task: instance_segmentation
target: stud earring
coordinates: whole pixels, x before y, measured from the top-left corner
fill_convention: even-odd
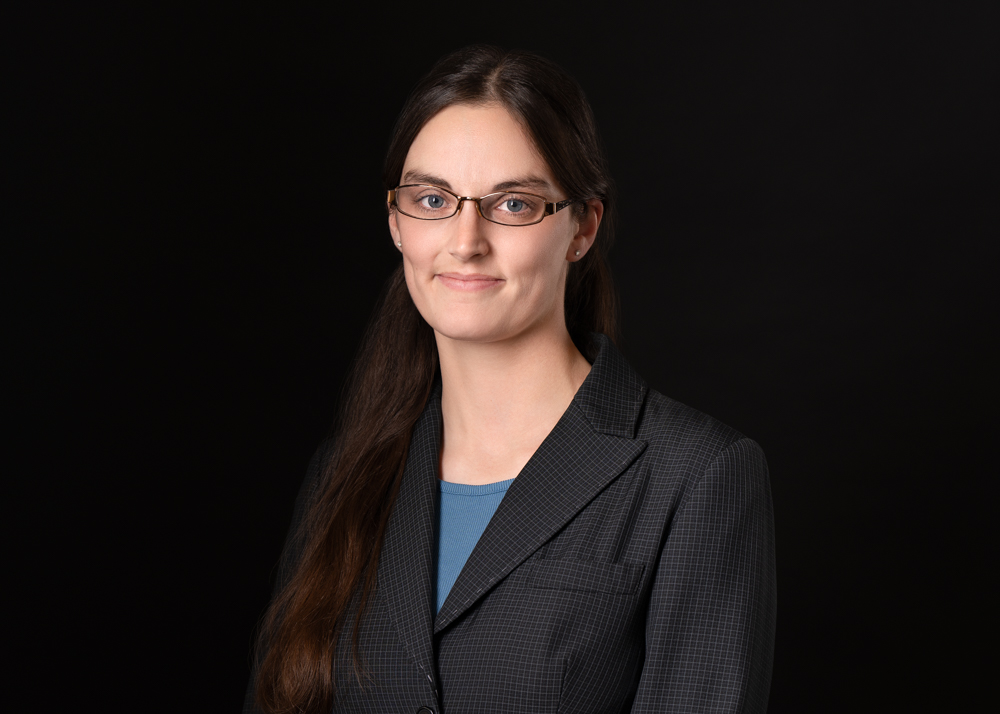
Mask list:
[[[401,241],[397,241],[396,243],[397,247],[401,247]]]
[[[579,256],[580,254],[580,250],[576,250],[575,253],[576,256]]]

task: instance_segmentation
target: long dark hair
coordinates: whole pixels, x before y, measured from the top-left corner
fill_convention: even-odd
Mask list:
[[[413,305],[400,266],[392,275],[361,346],[342,403],[331,452],[296,539],[299,544],[287,578],[264,618],[257,647],[263,658],[258,674],[256,697],[266,712],[330,712],[335,694],[333,670],[344,665],[334,656],[345,620],[354,613],[353,664],[357,677],[363,674],[358,641],[359,622],[375,589],[378,557],[406,461],[411,432],[432,391],[439,363],[433,331]],[[616,298],[606,257],[612,241],[615,212],[614,192],[593,114],[579,85],[556,64],[533,53],[472,45],[441,59],[414,89],[396,123],[385,162],[383,178],[386,191],[398,185],[410,145],[426,122],[446,106],[499,104],[524,126],[567,195],[581,202],[596,198],[604,203],[604,215],[594,244],[581,260],[570,264],[565,293],[565,317],[570,336],[588,359],[594,359],[589,333],[598,332],[617,337]]]

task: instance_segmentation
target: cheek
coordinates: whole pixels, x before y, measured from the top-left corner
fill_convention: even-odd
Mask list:
[[[395,237],[401,244],[400,249],[405,264],[408,264],[419,272],[422,269],[432,269],[436,247],[432,237],[421,232],[418,226],[414,228],[411,221],[397,222]]]
[[[403,244],[401,249],[403,260],[404,275],[408,291],[416,307],[421,314],[429,323],[434,324],[435,298],[434,282],[436,252],[433,247],[428,245],[426,241],[420,241],[411,235],[408,241],[405,231],[401,238]]]
[[[404,278],[407,289],[414,303],[420,311],[421,303],[420,295],[414,280],[412,265],[404,258],[403,264],[404,274]]]
[[[427,289],[423,284],[426,279],[422,257],[418,252],[407,246],[404,238],[404,244],[401,250],[403,254],[403,262],[404,274],[407,286],[413,300],[420,307],[422,299],[422,292]]]
[[[435,313],[433,296],[425,282],[421,280],[422,275],[420,270],[415,268],[412,262],[404,257],[403,265],[405,282],[409,294],[418,312],[428,324],[437,329],[437,319]]]
[[[517,259],[519,271],[524,278],[526,283],[531,286],[533,292],[549,294],[559,291],[567,273],[568,263],[565,255],[569,241],[563,241],[561,236],[551,236],[544,240],[524,246],[526,250]]]

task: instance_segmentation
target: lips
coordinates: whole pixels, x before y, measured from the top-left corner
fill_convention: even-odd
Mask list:
[[[441,283],[450,289],[467,292],[476,292],[490,289],[498,286],[504,282],[503,279],[492,276],[481,274],[443,273],[435,275]]]

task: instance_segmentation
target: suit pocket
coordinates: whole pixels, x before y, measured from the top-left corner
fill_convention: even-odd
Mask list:
[[[539,559],[533,564],[529,582],[530,587],[575,592],[585,592],[628,595],[634,595],[641,581],[645,565],[625,562],[617,563],[608,563],[567,559]]]

